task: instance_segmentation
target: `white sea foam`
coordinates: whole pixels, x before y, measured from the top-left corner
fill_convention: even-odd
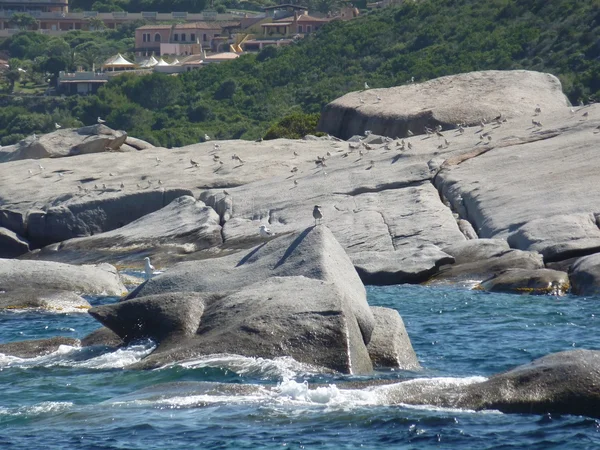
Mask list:
[[[96,356],[91,356],[88,349],[79,347],[62,345],[54,352],[47,355],[31,358],[20,358],[3,354],[0,354],[0,370],[5,368],[16,367],[25,369],[37,367],[52,367],[56,366],[67,367],[73,367],[97,369],[109,369],[122,368],[126,366],[137,362],[154,350],[155,344],[150,341],[147,341],[142,343],[133,345]]]
[[[19,416],[37,416],[51,413],[54,414],[66,411],[72,408],[74,404],[71,402],[49,402],[42,402],[38,404],[26,406],[21,406],[12,408],[0,407],[0,415]]]

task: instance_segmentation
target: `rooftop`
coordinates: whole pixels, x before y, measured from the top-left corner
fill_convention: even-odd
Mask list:
[[[179,24],[171,25],[166,24],[148,25],[141,26],[136,30],[159,30],[163,29],[186,30],[190,29],[193,30],[220,30],[226,27],[233,27],[240,26],[240,22],[225,21],[221,22],[215,22],[196,22]]]

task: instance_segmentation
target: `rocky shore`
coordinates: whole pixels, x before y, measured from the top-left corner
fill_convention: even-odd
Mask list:
[[[28,138],[0,152],[0,259],[0,308],[38,307],[51,309],[61,295],[82,309],[90,308],[79,294],[102,293],[118,296],[125,292],[115,267],[141,268],[145,255],[166,271],[139,286],[124,301],[91,309],[90,314],[106,327],[83,342],[121,344],[148,336],[158,343],[157,349],[134,368],[151,368],[203,354],[230,353],[264,357],[288,355],[299,361],[346,373],[364,374],[379,366],[415,370],[420,367],[398,313],[368,306],[364,284],[435,283],[473,283],[480,289],[520,294],[595,295],[600,289],[600,202],[594,192],[598,182],[595,153],[600,143],[600,105],[570,106],[555,77],[530,71],[491,72],[455,75],[420,84],[348,94],[325,107],[319,127],[333,136],[257,142],[218,141],[171,149],[158,148],[101,125]],[[534,404],[523,393],[508,397],[502,389],[526,373],[545,373],[548,363],[562,374],[580,374],[564,367],[592,364],[597,377],[596,354],[585,353],[552,355],[526,369],[498,376],[469,392],[419,393],[413,403],[517,411],[587,413],[597,405],[597,388],[582,381],[582,392],[591,403],[580,410],[558,376],[548,379],[549,391]],[[52,349],[53,342],[0,346],[0,351],[29,354],[36,348]],[[317,226],[311,212],[315,204],[322,206],[323,222]],[[261,224],[270,228],[270,236],[259,234]],[[519,381],[524,393],[534,388]]]

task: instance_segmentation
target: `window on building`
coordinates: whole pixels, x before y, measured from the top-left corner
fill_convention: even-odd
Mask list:
[[[196,37],[195,33],[191,33],[190,37],[190,41],[194,42],[196,41]]]
[[[161,40],[161,35],[158,33],[156,33],[154,37],[154,41],[156,42],[160,42]]]
[[[144,32],[143,37],[143,42],[146,42],[147,40],[147,36]]]
[[[182,42],[186,41],[186,35],[187,34],[183,33],[182,32],[181,39]]]
[[[303,27],[302,25],[298,25],[298,33],[303,33]]]
[[[179,34],[174,34],[174,41],[178,41],[179,39]]]
[[[306,30],[307,33],[310,33],[312,30],[310,25],[307,25]]]
[[[207,34],[203,34],[203,41],[206,42],[207,40]]]

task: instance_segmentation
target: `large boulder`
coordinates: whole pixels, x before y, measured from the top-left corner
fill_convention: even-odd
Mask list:
[[[350,309],[355,316],[367,344],[374,328],[374,319],[366,299],[366,291],[348,256],[327,227],[323,226],[309,227],[300,233],[283,235],[244,252],[218,258],[180,263],[143,284],[131,293],[127,298],[133,298],[175,291],[198,292],[206,293],[223,292],[241,289],[260,280],[266,280],[271,277],[304,276],[310,278],[333,283],[341,290]]]
[[[73,292],[48,289],[34,289],[27,287],[6,291],[0,291],[0,309],[28,309],[32,308],[58,312],[86,312],[91,306],[88,301]]]
[[[566,273],[549,269],[537,269],[533,270],[523,269],[508,269],[493,276],[481,282],[478,288],[491,292],[503,292],[523,294],[542,295],[548,294],[561,295],[568,292],[570,286],[569,282],[569,278]]]
[[[389,308],[379,307],[371,307],[375,320],[376,325],[370,342],[367,347],[372,362],[375,367],[384,368],[392,368],[404,370],[417,370],[421,368],[407,333],[402,319],[399,313],[395,310]]]
[[[412,133],[424,134],[424,127],[434,128],[438,124],[446,128],[454,128],[458,123],[473,125],[485,120],[490,121],[499,115],[508,118],[532,114],[536,104],[548,112],[569,106],[568,100],[562,92],[560,81],[554,75],[522,70],[508,71],[491,71],[473,72],[442,77],[422,83],[412,84],[385,89],[372,89],[347,94],[326,105],[318,125],[318,130],[346,139],[358,134],[363,135],[367,129],[375,134],[396,137],[407,137],[409,129]]]
[[[28,252],[29,250],[29,243],[13,231],[3,227],[0,227],[0,258],[11,258],[19,256]]]
[[[64,253],[69,260],[74,261],[98,260],[104,258],[114,260],[118,257],[126,257],[130,255],[138,255],[142,252],[153,254],[162,250],[173,258],[180,254],[186,254],[221,244],[221,229],[219,216],[213,209],[189,196],[181,196],[160,210],[148,214],[120,228],[91,236],[71,239],[63,242],[58,246],[50,246],[42,251],[41,256],[59,257],[50,253]]]
[[[600,294],[600,253],[590,255],[578,259],[571,267],[569,271],[569,277],[573,293],[577,295],[587,296],[591,296]]]
[[[115,131],[104,125],[99,124],[75,129],[60,129],[50,133],[37,136],[31,136],[21,141],[17,144],[4,149],[0,154],[0,162],[4,162],[25,159],[55,158],[75,155],[116,151],[126,142],[127,134],[123,131]]]
[[[137,328],[143,330],[143,335],[159,341],[158,348],[134,368],[153,368],[203,355],[225,353],[267,358],[290,356],[301,362],[346,373],[363,374],[372,372],[372,365],[362,334],[341,280],[327,282],[300,276],[270,277],[234,292],[209,295],[191,294],[179,301],[189,304],[184,308],[176,308],[172,314],[182,317],[178,323],[168,314],[168,306],[157,309],[165,295],[141,297],[114,305],[109,305],[91,310],[92,315],[122,336]],[[165,324],[177,323],[176,331],[165,332]],[[197,314],[203,307],[205,312],[200,319]],[[192,336],[189,332],[197,328],[197,333]],[[193,314],[184,314],[191,309]]]
[[[127,291],[119,279],[116,268],[110,264],[88,265],[79,266],[47,261],[40,261],[5,259],[0,259],[0,289],[9,293],[25,288],[40,290],[51,290],[69,291],[88,294],[121,296]]]

